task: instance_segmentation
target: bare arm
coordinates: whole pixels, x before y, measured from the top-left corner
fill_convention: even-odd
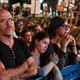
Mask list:
[[[29,78],[37,74],[37,67],[33,57],[31,57],[25,61],[28,63],[28,69],[24,72],[26,73],[24,73],[20,76],[19,77],[19,78],[24,80]]]
[[[11,68],[7,69],[4,68],[4,65],[1,61],[0,68],[0,80],[12,80],[13,77],[20,75],[23,73],[24,73],[24,71],[28,69],[28,64],[27,66],[26,60],[23,64],[15,68]]]

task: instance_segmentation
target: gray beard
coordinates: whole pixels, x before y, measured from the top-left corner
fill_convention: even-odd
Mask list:
[[[7,34],[2,34],[6,37],[9,37],[14,36],[14,32],[12,31]]]

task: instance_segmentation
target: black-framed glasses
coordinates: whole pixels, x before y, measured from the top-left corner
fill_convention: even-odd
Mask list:
[[[12,22],[15,20],[13,18],[9,18],[7,19],[2,19],[1,18],[0,23],[5,23],[6,25],[7,21]]]

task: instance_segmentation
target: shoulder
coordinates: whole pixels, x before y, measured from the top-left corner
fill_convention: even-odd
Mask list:
[[[25,53],[26,57],[31,57],[31,53],[29,48],[23,40],[14,38],[14,42],[15,40],[14,44],[15,46],[19,46],[21,50]]]
[[[29,52],[27,51],[31,52],[30,51],[28,47],[25,42],[26,41],[22,41],[24,40],[14,38],[14,45],[18,46],[22,47],[20,48],[25,52]]]
[[[44,53],[54,53],[55,51],[55,46],[57,45],[50,43],[46,52]]]
[[[18,43],[19,45],[28,47],[25,42],[26,41],[24,41],[20,39],[14,38],[14,43]]]

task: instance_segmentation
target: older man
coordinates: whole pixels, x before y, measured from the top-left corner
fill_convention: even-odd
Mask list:
[[[37,74],[37,70],[36,65],[33,58],[30,54],[30,52],[28,48],[24,42],[13,37],[15,31],[14,22],[14,21],[9,11],[5,10],[0,10],[0,80],[24,80],[29,78]]]

